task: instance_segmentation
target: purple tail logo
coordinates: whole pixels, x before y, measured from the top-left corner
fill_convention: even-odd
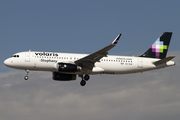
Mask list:
[[[152,48],[152,52],[155,52],[157,57],[158,57],[161,55],[159,54],[165,52],[163,50],[167,49],[167,45],[164,45],[163,41],[162,40],[161,42],[159,37],[155,42],[150,48]]]

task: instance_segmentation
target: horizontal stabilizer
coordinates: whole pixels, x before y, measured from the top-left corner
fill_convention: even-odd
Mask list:
[[[158,61],[152,63],[156,65],[165,63],[169,61],[175,57],[176,56],[169,56],[169,57],[162,59]]]

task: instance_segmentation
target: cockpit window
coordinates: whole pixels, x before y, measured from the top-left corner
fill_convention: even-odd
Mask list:
[[[19,55],[14,55],[11,57],[19,57]]]

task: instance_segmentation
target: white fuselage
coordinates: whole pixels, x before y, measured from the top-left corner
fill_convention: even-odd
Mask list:
[[[63,53],[43,52],[28,51],[30,52],[23,52],[17,53],[12,57],[5,60],[4,63],[6,66],[17,69],[28,70],[43,71],[47,71],[58,72],[57,67],[57,63],[70,63],[74,64],[74,60],[75,61],[84,57],[88,55],[88,54]],[[88,74],[126,74],[140,72],[156,69],[162,68],[175,65],[174,61],[169,61],[163,64],[157,65],[156,65],[152,63],[161,59],[139,57],[121,56],[109,55],[106,57],[104,57],[100,59],[100,61],[95,63],[93,68],[91,71],[87,71]],[[78,71],[80,72],[74,72],[69,74],[83,74],[83,71]]]

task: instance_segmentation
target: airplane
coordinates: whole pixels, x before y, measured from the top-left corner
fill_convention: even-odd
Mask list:
[[[69,81],[76,80],[77,75],[82,79],[80,83],[81,86],[85,86],[87,81],[90,79],[90,75],[103,74],[126,74],[135,73],[153,70],[167,67],[175,65],[175,61],[171,61],[175,56],[166,57],[167,52],[169,47],[170,39],[171,41],[172,32],[164,32],[152,45],[145,53],[137,57],[133,56],[124,56],[108,55],[108,51],[114,47],[118,42],[122,34],[119,34],[111,44],[91,54],[82,54],[68,53],[46,52],[29,51],[16,53],[11,57],[5,60],[4,63],[6,66],[11,68],[25,70],[26,72],[25,80],[28,80],[28,75],[30,70],[33,71],[48,71],[52,72],[52,76],[53,80],[60,81]]]

